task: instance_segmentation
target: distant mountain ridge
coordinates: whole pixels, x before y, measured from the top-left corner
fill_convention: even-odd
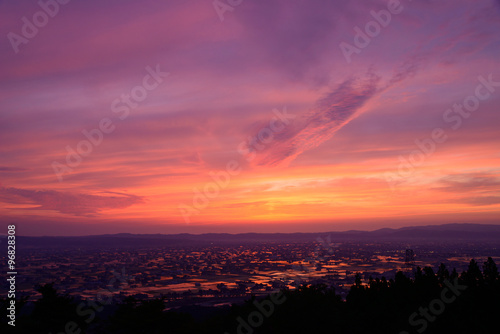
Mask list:
[[[17,236],[17,243],[19,248],[86,248],[90,247],[95,248],[105,247],[110,248],[135,247],[158,247],[217,244],[223,245],[232,244],[272,242],[314,242],[320,237],[324,239],[328,238],[332,242],[361,241],[440,241],[496,241],[500,241],[500,225],[468,224],[446,224],[442,225],[414,226],[394,229],[390,228],[384,228],[373,231],[359,231],[355,230],[340,232],[301,233],[244,233],[236,234],[222,233],[192,234],[132,234],[126,233],[84,236],[47,236],[41,237]]]

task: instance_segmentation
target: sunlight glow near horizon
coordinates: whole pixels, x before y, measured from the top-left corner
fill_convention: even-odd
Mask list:
[[[492,0],[435,3],[403,2],[403,10],[347,64],[339,46],[341,42],[353,43],[355,26],[363,27],[371,18],[370,11],[386,9],[386,0],[364,3],[320,1],[291,4],[283,0],[274,0],[262,5],[247,0],[221,22],[209,2],[100,2],[68,3],[29,43],[20,45],[16,55],[7,38],[3,39],[0,85],[0,215],[4,224],[17,223],[23,235],[73,235],[126,232],[142,233],[264,232],[327,231],[465,222],[498,224],[500,209],[500,175],[499,122],[500,84],[480,87],[480,94],[491,93],[472,111],[446,113],[456,104],[472,103],[482,79],[500,82],[498,67],[500,3]],[[96,129],[105,117],[116,127],[59,181],[52,166],[54,160],[64,165],[68,147],[76,151],[79,142],[89,139],[81,132]],[[133,92],[155,66],[170,74],[132,108],[125,119],[118,118],[124,111],[114,112],[113,101]],[[31,17],[39,8],[36,3],[0,3],[3,31],[20,33],[23,16]],[[195,206],[195,191],[215,182],[210,173],[224,172],[232,160],[242,170],[217,190],[206,206]],[[432,154],[424,152],[436,129],[440,129],[445,142],[433,142]],[[197,211],[185,221],[178,205],[191,206]],[[246,153],[249,140],[260,135],[265,140]],[[276,113],[285,110],[294,118],[278,121]],[[401,166],[401,158],[407,163],[424,158],[409,169]],[[153,74],[147,84],[155,83]]]

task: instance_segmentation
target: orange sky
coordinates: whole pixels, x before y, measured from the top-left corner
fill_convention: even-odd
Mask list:
[[[393,20],[347,61],[340,43],[356,44],[355,28],[371,21],[370,10],[384,10],[384,0],[368,4],[317,2],[307,5],[274,0],[265,5],[247,2],[225,14],[223,22],[209,3],[205,4],[165,3],[69,3],[27,43],[15,45],[7,38],[2,42],[0,72],[0,214],[4,225],[15,222],[21,235],[72,235],[129,232],[133,233],[278,232],[351,230],[461,222],[498,224],[500,215],[500,163],[499,132],[500,73],[498,67],[500,6],[494,1],[476,1],[457,6],[454,2],[405,4]],[[2,31],[22,34],[22,18],[41,10],[36,3],[0,3]],[[93,14],[90,23],[82,13]]]

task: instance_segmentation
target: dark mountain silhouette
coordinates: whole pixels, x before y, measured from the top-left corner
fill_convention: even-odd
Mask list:
[[[328,239],[332,242],[359,241],[414,241],[425,242],[448,241],[495,241],[500,240],[500,225],[460,224],[447,224],[445,225],[436,225],[412,227],[406,227],[397,229],[385,228],[373,231],[357,231],[310,233],[252,233],[230,234],[226,233],[190,234],[134,234],[124,233],[88,236],[54,237],[50,236],[42,237],[36,237],[18,236],[18,244],[24,248],[35,248],[40,247],[47,248],[68,247],[72,248],[105,247],[109,248],[122,247],[154,247],[188,245],[221,244],[265,243],[280,242],[307,242],[314,241],[319,238]]]

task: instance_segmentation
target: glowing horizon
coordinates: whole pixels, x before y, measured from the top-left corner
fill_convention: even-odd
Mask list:
[[[303,232],[367,229],[462,222],[500,224],[500,164],[499,133],[500,73],[498,69],[500,2],[491,0],[435,3],[380,1],[364,4],[318,0],[310,4],[290,4],[283,0],[272,0],[263,5],[247,1],[220,15],[210,1],[200,2],[70,2],[64,5],[24,43],[13,44],[12,35],[3,39],[0,84],[0,215],[4,224],[17,222],[19,235],[84,235],[106,233]],[[33,16],[42,9],[38,3],[1,3],[2,31],[23,36],[23,16],[33,23]],[[366,29],[384,13],[390,13],[375,32]],[[346,44],[358,50],[348,53]]]

